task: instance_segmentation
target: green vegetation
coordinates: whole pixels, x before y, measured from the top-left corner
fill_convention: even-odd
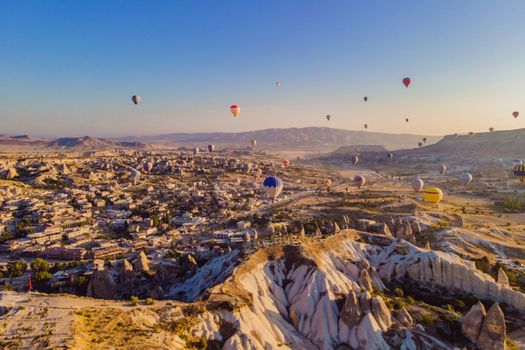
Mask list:
[[[525,199],[521,196],[516,195],[512,195],[505,198],[501,201],[496,201],[495,205],[502,208],[504,212],[518,213],[525,212]]]
[[[154,300],[151,298],[146,298],[145,300],[145,304],[148,305],[152,305],[154,304]]]
[[[130,299],[131,305],[136,306],[140,300],[137,296],[131,296]]]
[[[518,344],[509,338],[506,338],[505,343],[507,350],[520,350],[520,348]]]
[[[27,269],[28,265],[24,260],[16,262],[12,263],[9,263],[7,267],[9,277],[11,278],[15,278],[20,277],[24,274]]]
[[[393,290],[395,296],[399,297],[403,297],[404,295],[404,291],[400,288],[395,288],[394,291]]]

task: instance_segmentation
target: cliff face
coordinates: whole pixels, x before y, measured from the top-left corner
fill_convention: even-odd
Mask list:
[[[490,276],[476,269],[472,262],[464,260],[453,254],[436,251],[428,251],[418,248],[407,242],[397,242],[393,241],[391,245],[385,249],[373,259],[374,265],[378,266],[379,275],[386,281],[396,280],[402,282],[407,278],[415,282],[432,287],[444,288],[452,292],[472,294],[479,298],[504,303],[521,311],[525,311],[525,294],[511,289],[508,284],[498,283]]]

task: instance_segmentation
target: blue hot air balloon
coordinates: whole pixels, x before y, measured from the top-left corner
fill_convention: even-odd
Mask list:
[[[269,196],[270,198],[275,199],[281,192],[283,188],[283,183],[281,179],[275,176],[268,176],[263,182],[263,187],[266,192]]]

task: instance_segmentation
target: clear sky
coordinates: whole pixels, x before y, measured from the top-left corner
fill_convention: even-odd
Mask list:
[[[0,133],[26,133],[44,136],[115,136],[200,131],[240,131],[274,127],[326,126],[359,130],[365,121],[373,131],[433,134],[487,130],[491,125],[497,129],[525,128],[525,0],[150,0],[100,0],[78,1],[48,0],[2,0],[0,10]],[[230,116],[229,106],[235,103],[241,106],[240,116],[235,119]],[[133,94],[142,95],[143,103],[136,107],[130,102]],[[414,82],[407,90],[401,83],[403,76],[410,76]],[[520,109],[523,115],[515,120],[510,113]],[[333,115],[330,123],[324,118],[326,114]],[[275,88],[275,81],[281,81],[281,88]]]

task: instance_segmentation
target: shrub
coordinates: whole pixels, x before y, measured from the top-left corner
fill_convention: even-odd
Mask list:
[[[130,301],[133,306],[137,305],[137,303],[141,300],[136,296],[131,296],[130,299]]]
[[[395,289],[394,290],[394,295],[398,297],[403,297],[404,295],[404,293],[402,289],[398,288],[397,288]]]
[[[154,300],[151,298],[147,298],[146,297],[145,302],[147,305],[152,305],[154,304]]]
[[[406,302],[411,305],[414,304],[415,301],[414,300],[412,297],[408,296],[406,299]]]

